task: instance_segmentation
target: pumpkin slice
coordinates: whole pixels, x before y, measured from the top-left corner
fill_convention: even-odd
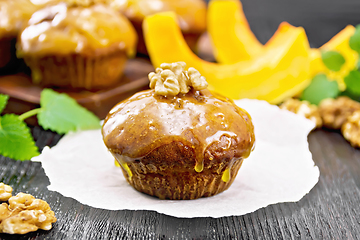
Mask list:
[[[229,64],[238,62],[244,60],[248,60],[257,56],[262,53],[264,47],[257,39],[251,30],[247,20],[244,14],[241,2],[237,0],[212,0],[209,4],[207,16],[207,20],[208,32],[212,41],[215,58],[220,63]]]
[[[151,61],[154,67],[159,67],[161,63],[182,61],[186,62],[187,66],[196,68],[208,81],[210,89],[228,97],[235,99],[248,98],[265,100],[275,104],[281,102],[286,98],[299,93],[309,84],[309,47],[307,38],[304,29],[300,27],[294,27],[286,23],[280,25],[272,40],[272,48],[267,49],[264,53],[253,59],[232,64],[220,64],[208,62],[201,59],[194,54],[187,45],[182,35],[176,20],[176,15],[171,12],[164,12],[149,16],[144,19],[143,26],[144,37]],[[274,37],[280,33],[282,37]]]

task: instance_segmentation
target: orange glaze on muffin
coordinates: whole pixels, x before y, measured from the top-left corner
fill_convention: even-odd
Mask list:
[[[165,199],[193,199],[206,196],[211,196],[223,191],[229,187],[235,178],[244,158],[248,157],[253,148],[255,139],[253,126],[249,114],[235,105],[230,99],[213,94],[207,90],[196,91],[192,89],[188,93],[175,96],[162,96],[156,95],[154,89],[138,93],[115,106],[109,113],[103,125],[102,132],[105,144],[109,150],[122,167],[125,176],[128,182],[139,191]]]
[[[126,18],[120,14],[105,6],[100,4],[87,7],[69,7],[64,3],[48,7],[36,12],[29,21],[29,26],[21,33],[21,37],[19,43],[19,55],[28,54],[34,54],[41,56],[52,54],[63,55],[72,54],[93,55],[100,55],[106,52],[116,49],[125,51],[129,55],[133,55],[135,50],[134,48],[137,38],[134,29]]]
[[[63,3],[56,5],[47,7],[34,13],[29,21],[29,25],[23,30],[18,41],[18,56],[24,58],[26,64],[31,68],[33,82],[45,86],[50,86],[85,89],[91,90],[96,89],[101,89],[112,86],[120,82],[124,67],[127,59],[135,54],[137,37],[135,30],[127,18],[119,13],[104,5],[100,4],[91,5],[87,7],[76,5],[68,5],[68,3]]]

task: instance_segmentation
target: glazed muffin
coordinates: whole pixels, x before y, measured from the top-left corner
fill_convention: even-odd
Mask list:
[[[44,86],[51,86],[90,89],[99,89],[111,86],[119,82],[127,58],[133,56],[135,52],[137,37],[134,29],[126,17],[103,5],[99,4],[92,5],[88,7],[78,6],[69,7],[65,2],[57,5],[51,6],[40,10],[34,13],[29,21],[29,25],[22,31],[18,43],[18,56],[23,58],[32,71],[32,78],[34,83],[38,83]]]
[[[40,8],[40,6],[34,4],[29,0],[0,0],[0,56],[0,68],[7,66],[10,62],[16,59],[15,48],[16,39],[19,33],[24,27],[26,25],[32,14]]]
[[[212,93],[206,89],[207,83],[197,70],[190,68],[185,72],[185,63],[162,64],[154,73],[149,73],[150,85],[151,89],[138,93],[116,105],[109,113],[105,119],[102,129],[104,143],[119,164],[128,183],[139,191],[163,199],[193,199],[215,195],[227,189],[233,182],[244,159],[248,157],[253,148],[255,139],[253,125],[249,114],[235,105],[232,100]]]
[[[145,43],[143,37],[142,26],[142,22],[145,17],[159,12],[170,11],[174,11],[178,16],[178,21],[185,39],[192,50],[196,51],[196,44],[201,34],[205,32],[206,28],[206,3],[202,0],[184,0],[180,1],[166,0],[108,0],[108,4],[113,8],[123,13],[131,21],[135,28],[139,37],[137,49],[139,53],[147,54]]]

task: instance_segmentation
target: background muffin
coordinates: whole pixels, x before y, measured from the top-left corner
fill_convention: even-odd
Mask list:
[[[254,142],[254,132],[251,119],[247,112],[239,108],[229,99],[215,95],[205,89],[206,85],[199,83],[197,79],[204,80],[195,69],[183,70],[183,66],[162,64],[162,68],[150,74],[152,90],[143,91],[120,103],[111,110],[105,119],[102,130],[104,142],[107,147],[121,166],[125,177],[131,186],[141,192],[164,199],[192,199],[214,195],[227,189],[233,182],[242,163],[244,158],[247,158],[252,150]],[[189,89],[181,83],[193,83]],[[172,92],[167,91],[169,87]]]
[[[64,3],[42,9],[33,14],[29,21],[29,25],[22,31],[18,43],[18,56],[23,58],[32,71],[32,78],[35,83],[40,83],[45,86],[53,86],[92,89],[97,89],[107,87],[119,82],[127,58],[134,55],[137,38],[135,31],[131,24],[124,16],[105,6],[100,4],[92,5],[88,7],[77,6],[69,7]]]
[[[41,6],[33,4],[30,0],[0,0],[0,57],[0,68],[7,66],[10,62],[16,59],[15,51],[15,47],[16,39],[19,33],[27,23],[33,13],[38,10]]]
[[[138,45],[137,48],[139,53],[147,54],[146,47],[143,39],[142,24],[144,17],[155,13],[167,11],[174,11],[178,16],[178,21],[184,36],[191,49],[195,50],[197,41],[200,36],[206,29],[206,3],[202,0],[184,0],[180,1],[166,0],[108,0],[108,4],[113,8],[121,12],[130,19],[136,30],[139,37]]]

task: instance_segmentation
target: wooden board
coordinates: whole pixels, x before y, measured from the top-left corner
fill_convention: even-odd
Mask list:
[[[124,73],[118,85],[102,90],[94,91],[63,89],[53,89],[59,92],[63,92],[68,94],[75,99],[83,106],[93,112],[99,117],[103,119],[111,108],[117,103],[122,100],[141,90],[147,89],[149,82],[147,76],[149,72],[154,70],[148,59],[142,58],[135,58],[137,59],[132,59],[127,62]],[[33,84],[29,75],[25,73],[18,73],[16,74],[0,76],[0,93],[6,94],[10,96],[9,102],[4,112],[7,113],[11,112],[12,113],[20,114],[39,106],[41,92],[44,88],[38,85]],[[30,123],[35,123],[35,121],[30,121]]]
[[[80,104],[96,114],[99,118],[103,119],[112,107],[120,101],[130,96],[139,91],[147,89],[149,84],[148,73],[154,70],[149,59],[143,56],[138,56],[137,58],[128,60],[124,70],[124,74],[118,85],[105,89],[97,91],[75,90],[52,88],[59,92],[63,92],[68,94],[75,99]],[[8,104],[3,113],[10,113],[21,114],[35,108],[39,107],[40,97],[40,93],[44,88],[32,83],[30,75],[30,71],[23,62],[18,62],[18,66],[13,67],[12,71],[19,72],[14,74],[6,74],[6,70],[0,69],[0,93],[6,94],[10,96]],[[207,34],[203,34],[199,40],[197,48],[199,57],[208,61],[214,61],[213,51],[211,47],[211,43]],[[36,117],[31,117],[25,121],[32,125],[37,125]]]

